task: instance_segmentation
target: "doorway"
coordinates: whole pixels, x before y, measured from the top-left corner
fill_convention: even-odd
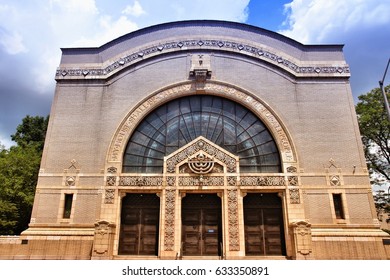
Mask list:
[[[222,240],[221,199],[215,194],[187,194],[182,200],[182,252],[184,256],[221,256]]]
[[[244,219],[245,241],[245,251],[247,256],[279,256],[286,255],[283,220],[282,203],[280,198],[277,193],[248,193],[244,198]]]
[[[119,249],[119,255],[158,255],[158,244],[159,222],[160,198],[155,194],[127,194],[122,201],[121,224],[120,230]]]

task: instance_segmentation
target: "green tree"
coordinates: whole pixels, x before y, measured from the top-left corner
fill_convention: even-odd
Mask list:
[[[368,93],[358,97],[359,101],[356,106],[356,109],[360,131],[362,136],[362,141],[364,146],[364,150],[370,174],[371,184],[381,186],[387,186],[390,181],[390,125],[384,105],[383,97],[380,88],[375,88]],[[380,190],[375,193],[374,198],[375,204],[378,211],[382,209],[390,213],[390,206],[389,199],[390,199],[385,191]],[[387,86],[384,91],[389,92],[390,86]],[[390,100],[389,93],[387,95]]]
[[[45,136],[48,121],[48,117],[34,117],[26,116],[21,124],[17,127],[17,131],[11,138],[18,144],[8,149],[4,149],[0,151],[0,234],[18,234],[27,228],[30,219],[32,207],[38,175]]]
[[[380,185],[390,183],[390,124],[384,106],[383,97],[380,88],[376,88],[366,94],[359,96],[359,101],[356,106],[360,131],[362,135],[362,141],[364,145],[364,150],[371,176],[372,183]],[[387,86],[384,91],[389,92],[390,86]],[[390,94],[387,92],[388,99],[390,99]]]
[[[49,116],[45,117],[37,116],[33,117],[28,115],[22,120],[22,124],[18,125],[16,129],[16,133],[11,136],[12,140],[16,142],[18,146],[23,147],[27,145],[37,145],[38,149],[42,150],[43,148],[47,127],[48,126]]]

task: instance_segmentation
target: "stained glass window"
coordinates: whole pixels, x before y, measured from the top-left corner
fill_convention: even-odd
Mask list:
[[[125,151],[123,163],[123,173],[163,173],[163,157],[168,155],[200,136],[204,137],[230,152],[238,156],[240,160],[240,171],[249,173],[258,172],[280,172],[281,168],[279,151],[273,138],[269,131],[259,118],[243,106],[235,102],[221,97],[205,95],[194,95],[173,100],[159,107],[145,117],[132,134]]]

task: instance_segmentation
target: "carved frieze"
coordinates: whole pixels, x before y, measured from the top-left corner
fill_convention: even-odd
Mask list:
[[[241,177],[240,178],[240,185],[243,186],[285,186],[286,182],[285,181],[285,177],[283,176],[243,176]]]
[[[161,176],[120,176],[119,183],[120,186],[162,186],[163,182],[163,177]]]
[[[229,250],[232,251],[239,251],[240,249],[239,236],[239,225],[238,208],[238,204],[237,189],[228,189],[227,191],[228,209],[228,221],[229,243]]]
[[[224,186],[224,177],[222,176],[180,176],[179,179],[179,186],[201,186],[199,185],[208,186]]]
[[[167,251],[173,251],[174,249],[175,233],[175,207],[176,191],[173,189],[166,189],[165,192],[165,219],[164,226],[165,224],[164,237],[164,250]]]
[[[152,57],[158,55],[168,52],[184,50],[209,49],[216,49],[220,50],[238,52],[278,66],[298,76],[315,76],[319,74],[327,74],[349,75],[350,71],[348,65],[298,65],[296,61],[291,61],[289,58],[283,57],[269,50],[265,50],[262,46],[249,45],[247,43],[216,39],[206,39],[174,41],[165,43],[158,45],[149,46],[126,55],[107,65],[99,67],[73,69],[61,68],[56,71],[56,79],[76,78],[89,79],[102,79],[108,77],[113,74],[122,69],[140,61],[148,57]]]

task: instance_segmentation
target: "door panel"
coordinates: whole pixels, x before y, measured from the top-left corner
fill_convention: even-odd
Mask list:
[[[202,246],[201,241],[201,212],[197,209],[192,209],[190,210],[183,211],[182,222],[182,230],[183,254],[190,255],[200,255],[202,251],[201,246]]]
[[[158,220],[159,216],[158,213],[158,209],[141,209],[140,238],[140,242],[139,255],[154,255],[156,251],[156,236],[158,235],[157,228]]]
[[[183,255],[191,255],[196,256],[211,255],[220,256],[220,244],[222,240],[221,229],[221,217],[220,198],[215,195],[198,195],[190,194],[183,199],[182,212],[182,245]]]
[[[122,206],[121,225],[119,245],[119,254],[132,255],[157,255],[158,251],[159,212],[159,198],[153,194],[129,194],[123,199]]]
[[[246,255],[285,255],[283,220],[281,202],[277,195],[278,194],[259,194],[248,194],[244,199],[244,218],[245,240],[245,245]]]

